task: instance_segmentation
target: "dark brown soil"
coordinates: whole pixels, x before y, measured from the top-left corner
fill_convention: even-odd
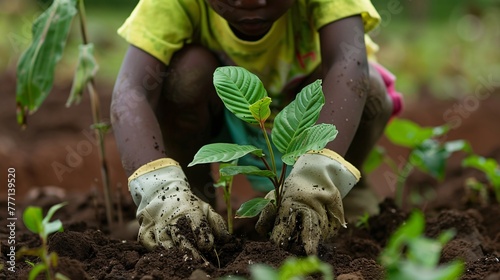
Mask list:
[[[6,174],[8,166],[16,168],[16,251],[24,246],[35,247],[40,245],[38,238],[27,231],[21,221],[23,208],[28,205],[40,205],[46,209],[57,202],[70,201],[54,216],[63,220],[65,231],[50,236],[49,248],[59,255],[59,271],[73,279],[214,279],[227,275],[248,275],[249,264],[264,263],[277,267],[287,258],[293,255],[264,240],[254,238],[251,229],[255,220],[240,221],[233,241],[217,246],[217,253],[207,257],[208,262],[194,260],[184,251],[159,249],[149,252],[135,240],[135,208],[126,189],[126,182],[111,133],[106,138],[107,153],[113,189],[121,201],[124,225],[108,228],[105,224],[105,215],[101,200],[99,167],[96,148],[86,135],[90,122],[88,100],[71,109],[64,109],[67,87],[55,87],[55,92],[38,112],[30,118],[27,130],[21,132],[15,124],[14,87],[12,76],[2,76],[0,82],[6,91],[0,112],[0,166],[2,174]],[[472,176],[483,182],[484,177],[477,172],[460,168],[460,156],[450,159],[445,182],[438,182],[417,172],[408,178],[407,189],[422,194],[429,189],[434,191],[434,196],[404,209],[397,208],[391,199],[381,199],[380,214],[369,218],[369,227],[354,227],[355,221],[349,221],[349,227],[340,231],[336,239],[331,244],[321,244],[318,257],[332,265],[336,279],[384,279],[384,270],[378,263],[378,256],[392,233],[408,216],[411,208],[418,207],[424,211],[426,218],[426,236],[435,237],[445,229],[455,229],[457,234],[443,249],[441,263],[461,258],[467,265],[463,280],[482,279],[500,279],[500,205],[492,200],[486,204],[476,200],[464,187],[465,179]],[[500,95],[492,95],[464,120],[462,125],[450,133],[449,139],[469,139],[477,153],[500,160],[500,148],[498,127]],[[443,112],[459,101],[439,101],[427,96],[408,105],[403,116],[424,125],[438,125],[443,123]],[[6,266],[0,273],[0,279],[26,279],[30,266],[25,260],[38,261],[32,257],[16,260],[16,273],[6,270],[9,250],[8,238],[10,231],[5,225],[7,216],[6,189],[2,188],[0,214],[2,222],[0,229],[2,263]],[[383,167],[370,176],[371,182],[381,197],[392,197],[392,187],[384,176]],[[408,151],[389,145],[384,139],[380,142],[394,158],[405,155]],[[109,105],[110,87],[100,89],[105,116]],[[54,161],[70,167],[60,178],[54,169]],[[91,151],[87,154],[70,152],[83,147],[86,140],[90,143]]]

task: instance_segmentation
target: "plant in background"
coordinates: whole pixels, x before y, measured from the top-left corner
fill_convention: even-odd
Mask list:
[[[109,186],[108,170],[105,155],[104,135],[111,126],[101,120],[98,94],[95,89],[94,77],[98,69],[93,53],[94,47],[88,40],[84,0],[54,0],[50,6],[33,22],[32,33],[32,41],[29,47],[22,54],[17,66],[17,84],[16,88],[17,118],[19,124],[24,128],[27,124],[27,116],[36,112],[49,94],[52,88],[57,64],[61,58],[65,47],[73,18],[78,14],[80,25],[82,43],[79,47],[79,56],[71,90],[66,107],[79,102],[85,88],[87,88],[90,98],[93,123],[92,127],[95,131],[99,146],[99,154],[107,218],[109,225],[113,223],[113,212]]]
[[[407,279],[420,280],[451,280],[458,279],[463,274],[464,268],[463,262],[457,260],[445,265],[439,265],[439,261],[442,248],[455,234],[450,230],[443,232],[435,239],[431,239],[423,236],[425,221],[423,214],[418,211],[414,211],[408,220],[395,231],[391,236],[387,245],[381,253],[379,261],[386,271],[386,279],[391,280]]]
[[[316,256],[312,255],[304,258],[299,258],[291,257],[286,259],[280,267],[276,269],[264,264],[257,264],[251,265],[249,269],[251,275],[251,279],[258,280],[262,279],[271,280],[277,280],[304,279],[305,276],[321,273],[324,280],[333,280],[333,268],[327,263],[323,262]],[[245,279],[241,277],[230,276],[222,279],[228,280],[231,279],[240,280]]]
[[[63,231],[63,226],[61,220],[50,221],[55,212],[67,203],[61,203],[51,207],[44,218],[41,207],[28,206],[23,213],[23,221],[26,227],[32,232],[39,235],[42,243],[40,247],[36,248],[28,248],[24,247],[19,250],[18,257],[25,255],[34,256],[40,258],[40,263],[34,264],[29,274],[28,280],[35,279],[41,273],[45,272],[46,278],[50,280],[55,279],[69,279],[60,273],[54,273],[54,269],[57,267],[58,257],[56,253],[54,252],[49,253],[48,248],[48,236],[53,233]]]
[[[443,180],[445,175],[445,169],[447,160],[453,152],[462,151],[468,153],[472,152],[469,143],[463,140],[458,140],[441,142],[438,138],[446,134],[449,130],[449,126],[423,127],[411,121],[402,119],[395,118],[387,126],[385,132],[386,137],[394,144],[411,149],[406,161],[399,166],[394,160],[385,155],[385,151],[382,148],[374,149],[367,159],[363,168],[367,173],[373,170],[384,161],[393,170],[393,177],[388,179],[396,179],[396,191],[395,200],[398,206],[403,207],[403,202],[404,186],[407,178],[414,169],[417,168],[439,180]]]
[[[471,167],[479,170],[483,172],[486,176],[494,192],[496,200],[500,203],[500,170],[498,162],[492,158],[486,158],[473,154],[466,157],[462,162],[463,167]],[[480,182],[476,180],[474,186],[478,189],[482,189],[486,190],[488,188]]]
[[[267,120],[271,114],[270,106],[271,100],[258,77],[241,67],[228,66],[216,68],[213,80],[217,93],[224,103],[225,107],[237,117],[248,123],[259,127],[265,139],[270,154],[266,156],[261,148],[250,145],[242,145],[227,143],[216,143],[203,146],[188,166],[218,162],[231,162],[249,154],[257,156],[267,168],[263,171],[255,166],[225,166],[220,171],[223,176],[233,176],[239,174],[254,175],[267,177],[273,183],[276,200],[264,198],[256,198],[242,204],[236,213],[236,217],[253,217],[259,214],[268,203],[275,203],[279,209],[283,192],[283,184],[285,177],[287,165],[292,165],[299,156],[310,150],[316,150],[324,148],[326,144],[334,139],[337,133],[335,126],[328,124],[315,124],[319,116],[320,111],[325,101],[321,86],[321,81],[319,80],[303,88],[294,101],[289,104],[275,117],[270,140],[265,125]],[[283,164],[282,172],[278,175],[272,144],[283,154],[282,158]]]

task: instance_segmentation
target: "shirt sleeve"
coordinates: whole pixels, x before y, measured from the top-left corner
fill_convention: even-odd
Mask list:
[[[173,54],[180,49],[187,43],[191,43],[198,21],[200,10],[198,4],[199,0],[140,0],[131,14],[117,32],[122,37],[129,43],[143,50],[168,65]]]
[[[381,19],[380,16],[372,4],[370,0],[309,0],[308,5],[309,15],[312,20],[313,26],[318,30],[325,25],[334,21],[351,16],[360,14],[362,17],[365,33],[367,33],[373,29],[379,24]]]

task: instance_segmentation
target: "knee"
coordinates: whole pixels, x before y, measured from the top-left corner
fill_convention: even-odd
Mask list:
[[[176,104],[183,106],[190,106],[207,100],[210,96],[209,92],[216,93],[213,84],[213,73],[219,64],[213,53],[203,47],[195,45],[188,45],[174,54],[168,67],[167,76],[163,91],[167,100]]]
[[[368,93],[365,106],[362,117],[362,122],[381,122],[386,123],[392,115],[393,107],[392,101],[388,94],[387,89],[383,80],[380,74],[376,69],[376,68],[370,65],[369,70],[369,77],[370,89]]]

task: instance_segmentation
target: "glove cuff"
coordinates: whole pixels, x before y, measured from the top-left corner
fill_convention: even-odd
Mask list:
[[[143,175],[162,168],[170,166],[179,166],[180,168],[180,164],[176,161],[170,158],[162,158],[155,160],[144,165],[137,169],[128,179],[128,181],[129,185],[131,181]]]
[[[138,207],[138,212],[144,208],[152,200],[159,195],[159,191],[162,190],[163,195],[167,196],[169,194],[183,190],[190,189],[183,171],[179,164],[175,160],[168,158],[162,158],[143,165],[133,173],[133,175],[129,177],[128,182],[129,190],[135,203]],[[174,184],[177,189],[165,187],[170,184]]]
[[[356,178],[356,182],[357,180],[358,182],[361,177],[360,171],[353,165],[347,161],[341,156],[337,153],[331,150],[325,148],[321,150],[312,150],[306,153],[311,154],[317,154],[325,156],[340,163],[342,165]]]

